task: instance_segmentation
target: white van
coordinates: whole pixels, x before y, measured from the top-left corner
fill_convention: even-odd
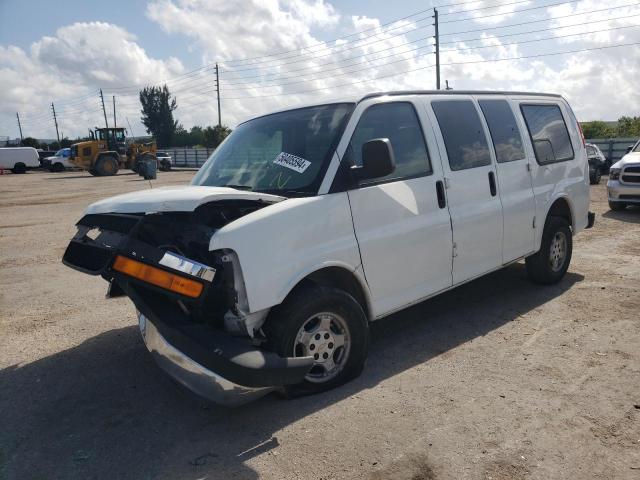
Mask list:
[[[13,173],[25,173],[28,168],[36,168],[40,166],[39,156],[36,149],[31,147],[13,147],[11,148],[0,148],[0,168],[5,169],[12,170]]]
[[[567,102],[558,95],[528,93],[451,91],[411,91],[370,94],[357,101],[310,106],[257,117],[238,126],[194,177],[191,186],[159,188],[112,197],[88,206],[62,261],[83,272],[102,276],[110,282],[109,296],[128,295],[137,308],[142,335],[153,356],[169,374],[199,394],[222,404],[237,405],[279,388],[295,395],[326,391],[360,374],[367,355],[369,323],[524,258],[531,280],[547,285],[561,280],[570,264],[573,236],[594,223],[589,208],[589,165],[579,126]]]

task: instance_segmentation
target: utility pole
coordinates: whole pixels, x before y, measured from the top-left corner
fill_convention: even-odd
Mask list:
[[[118,126],[117,125],[116,114],[116,98],[114,94],[113,99],[113,109],[114,123],[114,127]]]
[[[58,145],[60,145],[60,139],[57,120],[54,104],[52,101],[51,105],[53,113],[56,132],[57,137]]]
[[[102,104],[102,106],[105,122],[106,128],[109,128],[107,118],[103,93],[101,88],[100,90],[100,96]]]
[[[433,17],[435,21],[434,25],[435,27],[435,45],[436,67],[436,86],[437,90],[440,90],[440,62],[439,39],[439,31],[438,12],[436,8],[434,8],[434,15]]]
[[[16,112],[17,119],[19,130],[21,142],[23,141],[23,135],[20,120],[19,114],[20,113]]]
[[[136,137],[135,136],[132,128],[130,123],[128,119],[128,117],[125,117],[127,123],[129,127],[129,130],[133,139],[134,143],[136,141]]]
[[[218,117],[218,126],[221,127],[221,117],[220,96],[220,91],[219,74],[219,70],[217,61],[215,66],[216,80],[216,89],[217,95]]]

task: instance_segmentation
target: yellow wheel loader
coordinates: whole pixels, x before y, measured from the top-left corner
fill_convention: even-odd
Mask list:
[[[157,147],[155,142],[143,143],[126,143],[125,128],[97,128],[90,132],[90,140],[73,144],[71,148],[70,161],[76,166],[88,171],[95,176],[109,176],[117,174],[119,168],[126,168],[136,171],[139,161],[150,159],[157,161],[156,153]]]

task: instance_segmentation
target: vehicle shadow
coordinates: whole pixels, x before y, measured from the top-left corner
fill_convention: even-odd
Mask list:
[[[279,445],[276,432],[304,417],[359,393],[363,395],[381,381],[429,360],[461,344],[494,330],[560,295],[585,277],[569,272],[559,285],[544,287],[534,286],[526,280],[523,264],[516,264],[417,305],[373,324],[369,361],[362,375],[347,385],[324,394],[285,401],[272,394],[254,403],[234,409],[223,408],[200,399],[172,381],[156,367],[141,341],[136,325],[108,331],[87,340],[78,346],[25,365],[16,365],[0,371],[0,420],[4,428],[0,429],[0,477],[5,478],[213,478],[258,479],[258,474],[246,461]]]
[[[88,173],[82,174],[73,175],[61,176],[63,175],[48,176],[45,180],[58,180],[81,179],[100,179],[100,177],[94,176]],[[134,172],[128,172],[126,173],[118,173],[116,176],[138,175]]]
[[[604,218],[616,220],[629,223],[640,223],[640,206],[627,206],[624,210],[618,211],[609,210],[602,215]]]

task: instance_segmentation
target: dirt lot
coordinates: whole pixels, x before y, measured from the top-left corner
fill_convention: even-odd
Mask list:
[[[360,379],[327,394],[289,401],[272,396],[232,411],[203,401],[174,383],[154,365],[139,336],[132,306],[127,299],[104,300],[106,282],[65,268],[59,261],[86,204],[101,198],[150,186],[134,174],[98,179],[82,173],[34,173],[0,176],[0,478],[253,479],[543,479],[640,479],[640,208],[618,213],[608,212],[604,185],[592,188],[593,209],[597,212],[595,228],[576,237],[573,261],[564,282],[552,287],[533,286],[526,279],[520,263],[374,324],[369,363]],[[194,172],[161,173],[154,185],[186,183]]]

